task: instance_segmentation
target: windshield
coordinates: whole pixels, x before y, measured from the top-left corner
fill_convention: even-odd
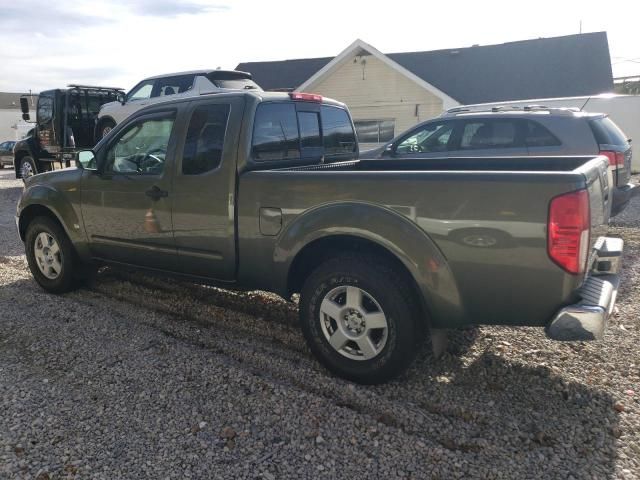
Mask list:
[[[54,101],[53,97],[43,94],[41,94],[38,99],[37,110],[37,119],[39,124],[42,125],[49,123],[52,119],[53,115]]]

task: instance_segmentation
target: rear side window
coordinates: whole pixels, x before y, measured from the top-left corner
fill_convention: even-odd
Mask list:
[[[219,166],[221,161],[225,134],[230,106],[225,104],[211,104],[197,107],[192,114],[187,133],[182,158],[182,174],[187,175],[199,175],[215,169]]]
[[[614,145],[622,147],[627,147],[627,138],[617,125],[608,117],[601,117],[589,121],[590,126],[598,144]]]
[[[348,114],[344,109],[328,106],[321,106],[321,112],[323,135],[323,142],[325,158],[328,160],[347,157],[351,158],[356,153],[356,139],[351,120]]]
[[[174,95],[172,94],[182,93],[192,88],[195,76],[193,75],[182,75],[180,76],[168,77],[157,79],[152,97]]]
[[[525,142],[528,148],[529,147],[561,146],[561,142],[547,129],[539,123],[532,121],[526,121],[525,134]]]
[[[460,144],[460,149],[482,149],[505,148],[510,148],[523,146],[521,141],[518,140],[518,130],[516,121],[507,119],[480,119],[466,122],[463,128]]]
[[[355,134],[349,115],[344,109],[328,106],[322,106],[316,111],[306,109],[297,111],[295,103],[265,103],[260,105],[256,111],[252,147],[252,155],[255,161],[267,161],[309,159],[324,157],[328,161],[354,157],[357,146]]]
[[[206,77],[216,86],[220,88],[242,90],[261,90],[259,86],[251,79],[245,78],[216,78],[217,75],[210,75]]]
[[[258,108],[253,129],[253,158],[258,161],[281,160],[292,160],[300,158],[300,138],[298,134],[298,123],[296,117],[296,106],[292,103],[263,103]]]

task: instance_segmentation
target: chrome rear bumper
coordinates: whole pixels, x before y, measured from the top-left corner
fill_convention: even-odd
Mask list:
[[[554,317],[546,328],[547,336],[552,339],[563,341],[581,341],[602,339],[609,316],[613,310],[615,304],[619,282],[619,277],[618,273],[621,263],[623,244],[622,239],[610,237],[602,237],[596,244],[596,257],[594,261],[592,270],[579,291],[581,300],[575,304],[562,308]]]

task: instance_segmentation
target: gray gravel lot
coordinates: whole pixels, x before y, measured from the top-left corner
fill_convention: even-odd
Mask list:
[[[32,281],[12,219],[21,185],[8,170],[0,171],[0,434],[0,478],[70,479],[163,478],[456,478],[571,479],[640,478],[640,307],[640,196],[611,229],[626,239],[625,264],[618,308],[603,342],[567,344],[548,341],[541,330],[486,327],[454,336],[456,341],[442,358],[435,361],[425,348],[412,369],[396,382],[376,387],[359,386],[331,377],[312,358],[297,327],[295,307],[259,291],[243,294],[105,269],[91,287],[59,297],[45,293]]]

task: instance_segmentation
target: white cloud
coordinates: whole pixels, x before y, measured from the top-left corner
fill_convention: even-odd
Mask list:
[[[565,1],[538,0],[534,8],[524,9],[521,2],[492,1],[443,4],[405,0],[382,3],[329,0],[311,5],[291,0],[258,1],[196,0],[182,2],[170,0],[109,0],[50,2],[27,0],[0,0],[2,6],[0,18],[0,91],[25,91],[59,87],[71,83],[92,83],[129,88],[148,75],[200,68],[234,68],[239,62],[336,55],[356,38],[361,38],[384,52],[416,51],[505,42],[523,39],[577,33],[582,18],[584,31],[608,31],[612,55],[624,58],[640,57],[634,20],[640,12],[639,2],[629,2],[603,12],[601,1]],[[640,73],[640,64],[627,62],[614,65],[616,75]]]

